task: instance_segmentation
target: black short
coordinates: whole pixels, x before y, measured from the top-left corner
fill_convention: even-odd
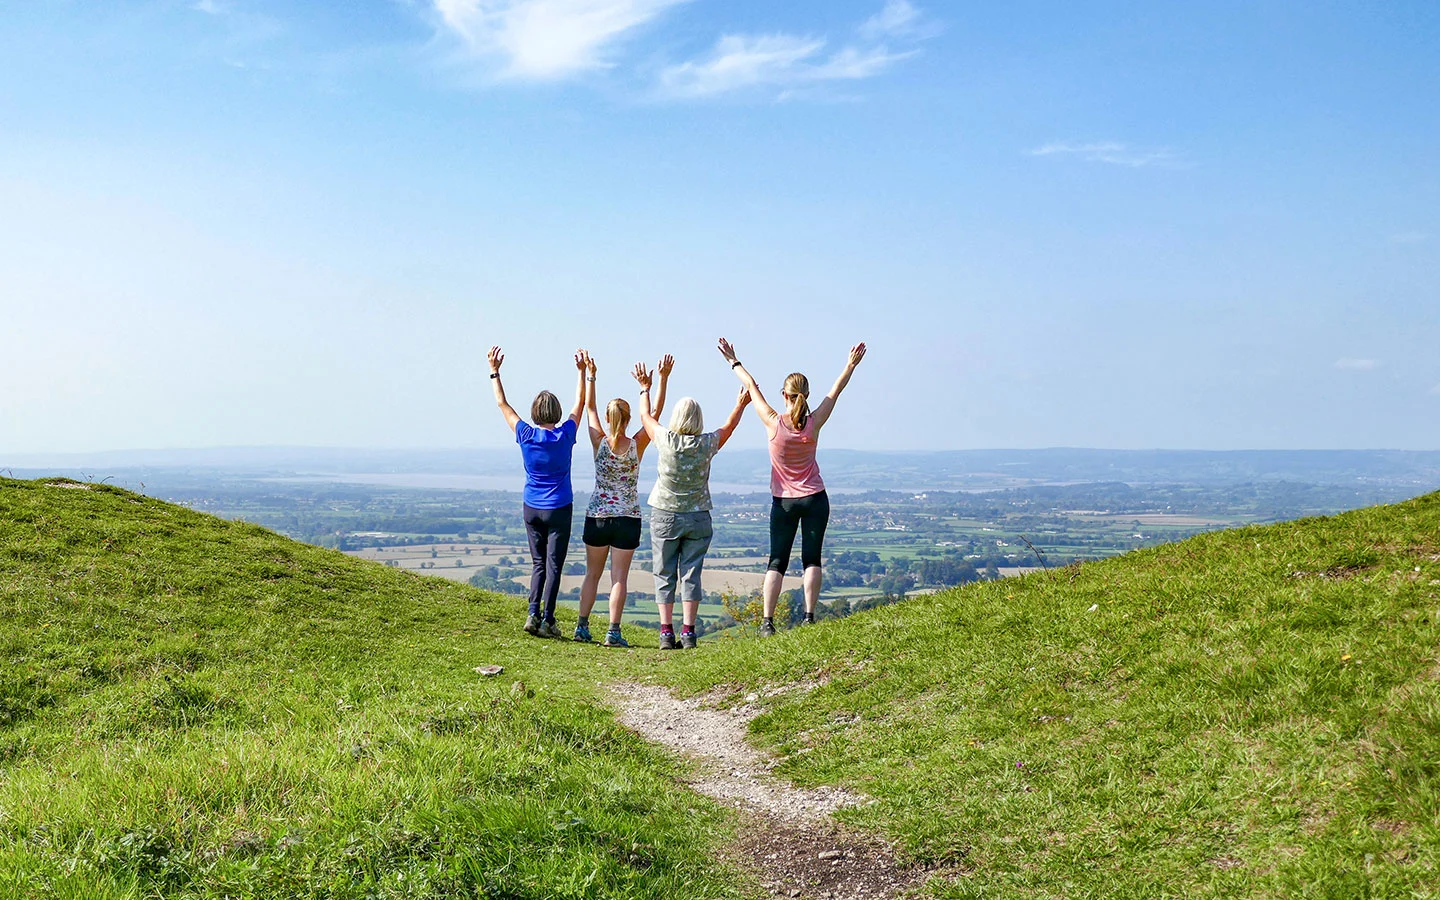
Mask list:
[[[637,517],[594,517],[586,516],[584,525],[583,541],[587,546],[600,547],[609,547],[620,550],[635,550],[639,547],[641,532],[641,519]]]

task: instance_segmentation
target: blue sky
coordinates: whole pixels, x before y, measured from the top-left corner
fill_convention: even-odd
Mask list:
[[[1440,52],[1440,7],[1432,2],[1008,3],[695,0],[441,0],[0,2],[0,454],[223,445],[502,446],[508,438],[492,408],[482,353],[501,342],[513,397],[573,389],[569,352],[586,345],[601,359],[601,394],[634,393],[620,372],[636,359],[677,354],[676,393],[696,395],[715,423],[735,392],[713,340],[727,334],[768,388],[797,368],[823,390],[857,339],[873,348],[828,431],[827,444],[865,449],[1084,446],[1124,448],[1440,448]],[[754,422],[736,440],[759,446]]]

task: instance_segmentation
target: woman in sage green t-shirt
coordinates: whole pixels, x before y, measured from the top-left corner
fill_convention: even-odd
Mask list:
[[[677,649],[673,623],[673,606],[678,585],[682,603],[682,628],[678,646],[689,650],[696,646],[695,624],[703,592],[701,586],[702,565],[713,534],[709,482],[711,460],[734,432],[750,399],[748,391],[742,390],[725,424],[716,431],[702,434],[703,418],[700,406],[693,398],[683,398],[676,405],[668,428],[655,419],[649,397],[653,374],[638,364],[634,374],[642,389],[639,404],[643,426],[658,451],[657,482],[650,495],[652,555],[658,608],[661,622],[660,649]]]

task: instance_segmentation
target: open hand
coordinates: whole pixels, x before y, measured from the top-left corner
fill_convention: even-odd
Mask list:
[[[587,352],[583,349],[578,349],[574,355],[574,360],[578,371],[585,372],[589,357]]]
[[[669,376],[674,366],[674,357],[670,354],[665,354],[660,360],[658,364],[658,371],[662,378]]]
[[[850,349],[849,356],[849,365],[853,367],[857,366],[866,354],[867,348],[865,343],[861,342]]]
[[[492,346],[487,353],[487,357],[490,369],[492,373],[498,373],[504,360],[504,355],[502,349],[498,346]]]
[[[747,406],[751,401],[751,395],[748,387],[741,387],[736,406],[741,407]]]
[[[586,354],[586,370],[588,375],[593,378],[597,371],[597,364],[593,356]]]
[[[737,360],[736,352],[733,345],[726,339],[722,337],[718,341],[718,348],[724,358],[728,362],[733,364]]]
[[[653,379],[653,373],[646,370],[643,363],[636,363],[632,374],[643,390],[647,390],[651,387]]]

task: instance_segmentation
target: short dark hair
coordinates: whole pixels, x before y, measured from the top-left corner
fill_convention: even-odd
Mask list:
[[[562,409],[558,398],[552,393],[548,391],[541,391],[534,399],[531,409],[531,415],[535,424],[545,426],[558,424],[562,417]]]

